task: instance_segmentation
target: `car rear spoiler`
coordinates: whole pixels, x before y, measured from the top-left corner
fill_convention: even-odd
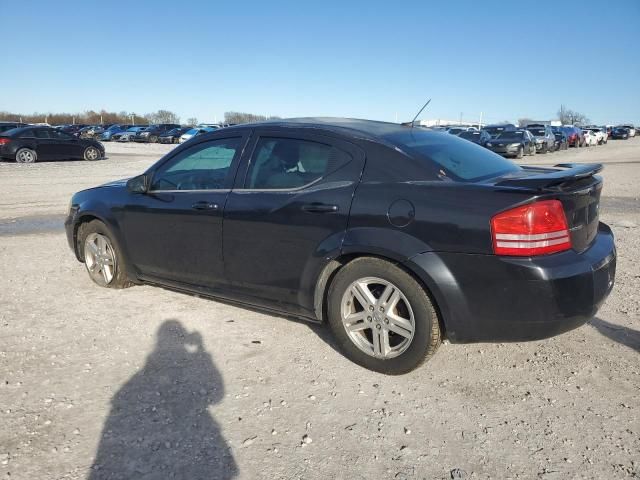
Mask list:
[[[512,187],[516,187],[539,190],[545,189],[560,185],[567,182],[575,181],[592,176],[603,170],[603,164],[588,164],[564,163],[555,165],[553,170],[544,168],[548,171],[541,172],[537,167],[523,167],[527,169],[537,170],[541,173],[525,176],[505,178],[496,182],[495,186]]]

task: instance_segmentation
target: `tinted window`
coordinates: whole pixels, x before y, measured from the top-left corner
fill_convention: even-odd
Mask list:
[[[70,135],[61,131],[53,130],[54,131],[50,131],[51,137],[60,140],[71,140],[73,137]]]
[[[36,138],[42,139],[46,139],[50,138],[49,131],[50,130],[44,129],[35,129],[34,133]]]
[[[479,139],[480,137],[480,133],[478,132],[474,132],[469,131],[465,132],[462,132],[459,136],[459,137],[467,139]]]
[[[544,136],[545,134],[545,129],[543,128],[529,128],[529,130],[533,135],[540,136]]]
[[[316,142],[298,139],[276,138],[262,137],[257,143],[248,173],[245,187],[255,189],[289,189],[301,187],[315,181],[351,160],[351,156],[345,152],[329,145]]]
[[[439,166],[442,174],[459,181],[475,181],[501,175],[521,169],[518,165],[474,143],[449,135],[445,135],[412,130],[391,135],[386,138],[413,156],[433,162]]]
[[[510,140],[508,139],[518,140],[522,139],[523,135],[525,135],[525,131],[508,131],[502,133],[498,135],[497,139],[502,140]]]
[[[155,172],[150,190],[207,190],[224,188],[227,176],[234,157],[240,144],[241,138],[230,138],[201,143],[183,151],[171,160],[163,165]]]

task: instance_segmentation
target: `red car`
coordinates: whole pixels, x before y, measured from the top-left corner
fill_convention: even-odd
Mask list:
[[[580,128],[573,126],[564,126],[560,128],[565,132],[567,137],[569,146],[577,147],[581,147],[585,145],[585,141],[584,134]]]

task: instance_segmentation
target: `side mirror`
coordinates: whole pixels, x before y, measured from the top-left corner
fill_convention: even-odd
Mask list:
[[[145,174],[143,174],[132,178],[128,180],[126,185],[129,192],[139,194],[143,194],[147,192],[149,187],[148,183],[149,177]]]

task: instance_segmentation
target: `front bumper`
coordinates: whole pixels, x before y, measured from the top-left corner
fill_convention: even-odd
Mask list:
[[[495,153],[502,155],[513,155],[513,156],[517,155],[518,151],[521,147],[520,145],[511,146],[507,144],[501,145],[492,144],[492,146],[487,146],[487,148]]]
[[[447,336],[452,342],[493,342],[537,340],[560,334],[582,325],[594,316],[613,288],[616,268],[616,252],[613,235],[609,227],[601,223],[595,240],[589,249],[581,253],[570,251],[537,257],[526,258],[471,254],[427,252],[416,256],[407,262],[407,266],[418,273],[430,289],[440,309]]]

